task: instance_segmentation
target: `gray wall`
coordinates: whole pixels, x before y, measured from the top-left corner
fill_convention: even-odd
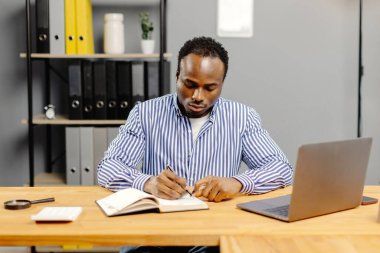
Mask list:
[[[25,41],[24,30],[25,25],[24,10],[24,1],[2,1],[0,11],[0,28],[2,32],[0,39],[0,111],[0,186],[16,185],[20,185],[27,181],[28,173],[28,165],[27,126],[20,124],[20,119],[27,116],[27,97],[25,75],[26,71],[25,66],[25,62],[18,57],[19,53],[24,50]]]
[[[216,12],[217,0],[168,0],[168,52],[172,52],[172,91],[175,91],[175,76],[177,52],[185,41],[195,36],[203,35],[215,37],[226,47],[230,55],[230,69],[225,82],[223,96],[252,106],[260,113],[264,125],[288,156],[289,160],[294,165],[298,146],[304,143],[324,141],[356,137],[358,40],[358,0],[315,0],[311,1],[293,0],[255,0],[254,37],[247,39],[217,38],[216,33]],[[27,182],[28,170],[27,137],[27,127],[20,124],[20,119],[27,117],[27,100],[25,70],[25,62],[17,57],[19,53],[25,51],[24,18],[24,1],[2,1],[0,11],[0,25],[5,36],[1,36],[0,89],[1,102],[0,161],[0,185],[21,185]],[[373,136],[374,140],[367,179],[368,184],[378,184],[380,180],[380,159],[378,155],[380,148],[379,128],[380,122],[378,117],[380,89],[380,75],[377,69],[380,64],[380,18],[378,14],[380,2],[376,0],[364,1],[363,36],[363,59],[365,67],[365,75],[363,81],[363,136]],[[102,11],[97,7],[94,11],[95,38],[97,51],[101,50]],[[43,161],[40,154],[42,143],[37,143],[36,167],[38,172],[43,166]],[[39,92],[35,91],[36,111],[40,110]],[[131,50],[138,51],[137,41],[126,47]],[[36,131],[38,136],[43,135],[44,127]],[[132,15],[129,9],[124,9],[126,14]],[[37,83],[36,89],[41,90]]]
[[[362,93],[363,95],[363,134],[367,136],[373,136],[374,140],[369,167],[369,172],[367,176],[367,182],[375,184],[380,182],[380,119],[379,115],[380,103],[380,29],[380,17],[379,13],[380,7],[380,2],[376,0],[364,0],[363,17],[363,60],[365,68],[364,72]]]
[[[260,113],[264,125],[288,156],[291,163],[295,164],[298,146],[305,143],[325,141],[356,137],[357,98],[358,32],[359,0],[316,0],[312,1],[292,0],[255,0],[254,21],[254,37],[249,39],[217,38],[216,33],[216,12],[217,0],[208,1],[196,0],[191,1],[177,0],[169,2],[169,51],[174,53],[174,61],[183,42],[194,36],[205,35],[216,37],[228,50],[230,55],[230,69],[225,82],[223,96],[245,103],[253,107]],[[379,16],[380,4],[377,0],[365,1],[364,17],[364,62],[366,75],[363,81],[363,130],[363,136],[373,136],[374,140],[367,180],[368,184],[378,184],[380,180],[380,162],[378,155],[380,148],[379,129],[380,119],[375,117],[380,104],[379,98],[380,94],[378,63],[380,59],[380,27]],[[175,73],[174,65],[171,73]],[[173,91],[175,86],[173,78]]]

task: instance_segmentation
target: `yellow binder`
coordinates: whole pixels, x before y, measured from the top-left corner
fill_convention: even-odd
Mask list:
[[[66,50],[66,54],[75,54],[77,53],[76,36],[76,4],[76,0],[65,0],[65,36]]]
[[[76,0],[76,26],[77,38],[76,42],[77,48],[77,54],[94,54],[93,26],[92,19],[92,5],[91,0]]]

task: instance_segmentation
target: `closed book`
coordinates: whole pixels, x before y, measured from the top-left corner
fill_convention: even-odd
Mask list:
[[[64,4],[64,0],[49,0],[49,28],[50,54],[65,54],[65,25]]]
[[[107,145],[108,147],[111,143],[117,136],[119,132],[119,127],[107,127]]]
[[[93,139],[93,127],[80,127],[80,146],[81,168],[81,185],[94,185],[94,179],[95,175],[94,166],[94,153],[93,148],[94,150]]]
[[[131,62],[118,62],[117,67],[117,79],[118,101],[118,118],[121,119],[126,119],[132,107],[132,67]]]
[[[142,62],[133,62],[132,65],[132,100],[133,106],[140,102],[144,101],[144,66]]]
[[[36,45],[37,49],[37,53],[48,53],[50,52],[49,43],[49,0],[36,0],[35,7],[36,5],[35,11],[36,9],[36,38],[37,40]]]
[[[76,11],[75,9],[76,17],[76,46],[77,54],[93,54],[94,52],[93,26],[92,19],[92,7],[91,0],[76,0]]]
[[[96,185],[98,184],[97,179],[97,169],[100,162],[104,157],[105,152],[107,148],[107,128],[105,127],[94,127],[93,130],[93,138],[94,166],[93,164],[94,172],[94,184]]]
[[[173,200],[162,199],[147,193],[134,188],[127,188],[111,194],[106,197],[96,201],[96,202],[104,213],[108,216],[114,216],[150,210],[154,211],[163,212],[171,212],[186,211],[201,210],[208,209],[208,205],[203,201],[195,197],[186,194],[179,199]]]
[[[107,109],[106,78],[106,69],[104,61],[98,61],[93,63],[93,73],[94,95],[94,118],[97,119],[107,119]]]
[[[92,62],[90,61],[83,61],[82,64],[83,85],[83,118],[86,119],[93,119],[94,117],[94,108],[93,81]]]
[[[82,88],[81,61],[79,60],[71,60],[68,67],[69,85],[69,119],[82,119],[83,117],[82,92]]]
[[[65,40],[66,54],[70,55],[75,54],[77,53],[77,49],[76,40],[77,40],[76,35],[76,0],[65,0]]]
[[[146,100],[155,98],[159,96],[159,62],[155,61],[147,61],[145,62],[144,63],[144,90],[145,98]]]
[[[114,61],[107,61],[106,64],[106,75],[107,95],[107,118],[110,119],[117,119],[118,110],[117,107],[117,93],[116,66],[116,62]]]
[[[66,144],[65,142],[66,154],[66,184],[71,185],[80,185],[81,182],[80,177],[81,176],[80,171],[80,132],[79,127],[65,127],[65,136]]]

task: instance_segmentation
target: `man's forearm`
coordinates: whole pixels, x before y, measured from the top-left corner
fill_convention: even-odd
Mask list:
[[[142,173],[133,168],[128,167],[120,161],[112,159],[105,158],[100,164],[98,168],[98,182],[100,185],[113,191],[117,191],[125,188],[132,187],[138,189],[143,190],[145,182],[152,176],[150,176]]]
[[[292,168],[289,163],[281,160],[276,160],[271,162],[260,168],[254,170],[252,169],[247,170],[246,172],[240,175],[234,177],[242,183],[242,187],[241,192],[251,194],[260,194],[268,192],[291,184],[292,180],[293,172]]]

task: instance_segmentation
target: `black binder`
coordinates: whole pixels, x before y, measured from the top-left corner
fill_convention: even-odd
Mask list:
[[[69,119],[81,119],[83,118],[82,109],[82,87],[81,66],[81,62],[78,60],[74,60],[70,62],[68,68],[69,84]]]
[[[159,62],[155,61],[147,61],[145,62],[144,63],[144,88],[145,100],[151,99],[155,98],[159,96]]]
[[[138,103],[144,101],[145,96],[144,93],[144,66],[143,62],[132,62],[132,107]]]
[[[36,41],[37,53],[49,53],[50,49],[49,48],[49,0],[36,0],[35,4],[36,14]]]
[[[107,119],[107,107],[106,86],[106,69],[104,61],[98,61],[93,63],[93,72],[94,94],[94,118],[97,119]]]
[[[164,61],[163,64],[163,83],[162,83],[158,86],[160,87],[159,89],[160,93],[159,94],[160,96],[168,94],[170,94],[170,85],[171,87],[170,80],[170,62],[168,61]]]
[[[82,65],[83,85],[83,118],[86,119],[93,119],[94,117],[94,109],[93,88],[93,79],[92,66],[92,62],[90,61],[83,61]]]
[[[114,61],[107,61],[106,64],[106,72],[107,92],[107,118],[110,119],[117,119],[117,91],[116,70],[116,62]]]
[[[117,67],[117,80],[118,102],[118,118],[121,119],[126,119],[132,107],[132,67],[131,62],[118,62]]]

